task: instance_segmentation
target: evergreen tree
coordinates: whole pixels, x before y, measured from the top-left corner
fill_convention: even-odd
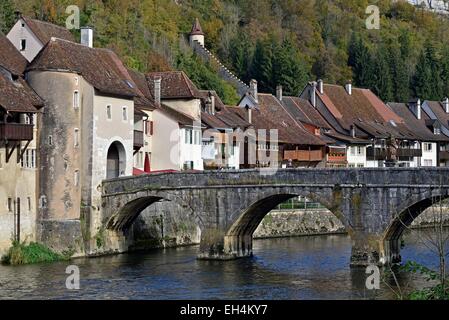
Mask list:
[[[356,86],[365,87],[370,88],[374,83],[374,66],[371,55],[368,48],[364,43],[362,39],[353,33],[350,41],[349,50],[348,65],[352,68],[353,74],[353,81]]]
[[[419,57],[412,83],[416,97],[423,99],[434,100],[438,100],[442,99],[443,91],[442,93],[443,84],[441,78],[440,62],[438,60],[435,49],[432,44],[427,42],[423,51]]]
[[[274,86],[281,85],[283,86],[284,93],[287,95],[297,96],[304,87],[308,80],[309,76],[307,69],[302,60],[298,51],[289,40],[284,40],[282,44],[276,46],[274,51],[273,60],[273,82]]]
[[[392,101],[393,97],[393,85],[392,83],[390,66],[388,62],[388,55],[387,51],[385,47],[380,47],[375,57],[374,66],[373,80],[373,85],[372,89],[382,100],[387,102]]]
[[[448,45],[444,45],[443,52],[441,60],[441,83],[442,89],[441,87],[442,98],[447,97],[449,96],[449,49]]]
[[[394,101],[399,102],[408,102],[409,98],[409,81],[408,68],[402,52],[395,46],[391,46],[389,52],[389,62],[391,75],[392,85],[392,94]]]
[[[272,67],[273,55],[271,43],[267,41],[263,41],[257,40],[256,46],[250,70],[250,77],[256,79],[259,83],[259,87],[261,92],[273,92],[276,85],[273,85],[273,71]]]

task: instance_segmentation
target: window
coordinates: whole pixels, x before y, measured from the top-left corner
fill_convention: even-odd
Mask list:
[[[193,135],[192,129],[185,129],[185,144],[191,144],[193,143],[193,139],[192,135]]]
[[[184,170],[192,170],[194,168],[194,164],[193,161],[187,161],[185,162],[184,163]]]
[[[54,144],[53,143],[52,135],[49,135],[48,138],[48,143],[50,146]]]
[[[127,107],[123,107],[122,110],[122,117],[123,121],[127,121],[128,119],[127,111]]]
[[[434,134],[436,135],[440,135],[441,133],[441,128],[436,128],[435,126],[434,130]]]
[[[194,135],[194,142],[192,142],[196,145],[200,145],[201,143],[200,135],[200,131],[199,130],[195,130],[193,131]]]
[[[77,186],[79,185],[79,179],[80,175],[79,174],[79,170],[75,170],[74,173],[74,185]]]
[[[24,154],[21,160],[21,167],[24,168],[36,168],[36,150],[34,149],[27,149]]]
[[[111,109],[111,105],[107,105],[106,107],[107,111],[107,119],[110,120],[112,119]]]
[[[32,210],[31,197],[27,197],[28,211],[31,211]]]
[[[3,156],[3,155],[1,151],[0,153],[0,169],[3,168],[3,158],[2,160]]]
[[[148,121],[147,119],[145,122],[145,134],[148,136],[152,136],[153,134],[153,133],[154,127],[153,129],[154,124],[153,121]]]
[[[432,143],[424,143],[424,151],[429,152],[433,151],[432,150]]]
[[[364,164],[360,164],[360,163],[356,166],[359,168],[363,168],[364,166]]]
[[[20,46],[20,51],[25,51],[26,49],[26,39],[21,39]]]
[[[31,114],[27,115],[24,115],[24,122],[25,124],[29,124],[34,125],[35,123],[35,114]]]
[[[430,159],[425,159],[424,162],[424,166],[429,167],[433,166],[432,160]]]
[[[12,198],[8,198],[7,204],[7,208],[9,212],[12,212],[13,210],[12,206],[13,208]]]
[[[79,130],[80,129],[76,128],[74,130],[74,146],[77,147],[79,146]]]
[[[73,107],[74,109],[78,109],[79,107],[79,91],[74,91],[73,96]]]

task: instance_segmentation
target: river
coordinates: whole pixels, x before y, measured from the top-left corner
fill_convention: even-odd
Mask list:
[[[153,250],[145,253],[134,253],[86,259],[86,258],[75,259],[69,263],[63,262],[22,266],[0,266],[0,299],[199,299],[390,299],[394,298],[393,292],[381,283],[381,290],[373,292],[365,289],[365,269],[352,269],[348,266],[351,250],[351,241],[347,235],[329,235],[322,236],[255,240],[254,245],[254,257],[226,262],[196,260],[195,256],[198,250],[197,246],[168,249]],[[405,245],[401,253],[404,261],[413,260],[430,267],[436,267],[438,260],[422,242],[417,232],[414,231],[404,237]],[[67,290],[65,284],[67,275],[65,271],[68,264],[78,265],[80,272],[80,290]],[[427,284],[421,276],[402,276],[399,280],[403,288],[420,288]],[[432,234],[430,230],[420,231],[426,235]]]

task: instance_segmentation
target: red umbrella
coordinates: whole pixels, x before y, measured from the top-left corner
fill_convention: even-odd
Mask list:
[[[150,163],[150,161],[148,153],[146,153],[145,157],[144,168],[144,172],[149,173],[151,172]]]

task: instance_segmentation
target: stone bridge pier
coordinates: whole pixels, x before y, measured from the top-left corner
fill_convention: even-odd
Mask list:
[[[236,171],[212,171],[193,173],[184,172],[167,174],[159,174],[109,180],[103,182],[103,202],[102,206],[103,222],[108,230],[119,233],[127,230],[142,210],[157,201],[173,201],[178,204],[182,214],[194,216],[201,230],[201,240],[198,258],[226,260],[252,256],[252,236],[265,215],[281,203],[293,197],[305,196],[326,206],[343,224],[352,240],[351,266],[363,266],[374,263],[382,264],[400,261],[400,239],[404,231],[418,215],[431,205],[449,196],[449,168],[425,168],[413,169],[391,168],[356,168],[352,169],[281,169],[274,171],[244,170]]]

